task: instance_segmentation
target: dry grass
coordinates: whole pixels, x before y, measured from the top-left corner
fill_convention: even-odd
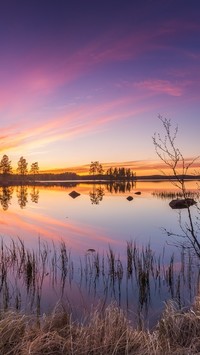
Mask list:
[[[200,313],[199,296],[195,302],[194,306],[186,311],[182,310],[178,310],[175,303],[169,302],[158,325],[158,340],[162,345],[165,350],[166,348],[167,353],[178,354],[200,354]]]
[[[14,312],[3,312],[0,316],[0,354],[5,355],[44,355],[62,355],[80,355],[105,354],[109,355],[136,354],[158,354],[182,354],[196,354],[200,353],[200,312],[199,299],[197,299],[193,307],[185,311],[179,311],[174,303],[168,303],[162,317],[156,327],[153,331],[141,330],[133,327],[119,308],[111,305],[103,312],[96,310],[81,323],[73,322],[71,318],[65,310],[59,307],[49,316],[44,315],[39,319],[33,316],[27,316]]]
[[[10,274],[17,283],[22,278],[27,291],[27,295],[39,298],[44,279],[48,274],[55,283],[58,275],[57,269],[60,270],[61,285],[65,286],[66,277],[73,278],[73,264],[63,242],[57,252],[54,247],[51,255],[48,245],[39,244],[39,252],[30,251],[26,249],[23,242],[19,239],[19,243],[12,242],[9,248],[2,242],[0,246],[0,291],[1,297],[0,308],[5,309],[0,312],[0,355],[41,355],[45,354],[54,355],[68,354],[75,355],[96,355],[150,354],[154,355],[181,354],[200,354],[200,298],[196,299],[194,306],[190,310],[181,310],[173,303],[168,303],[158,324],[152,332],[132,325],[125,316],[122,310],[116,306],[112,305],[102,309],[96,309],[81,322],[74,322],[69,312],[59,306],[49,315],[40,315],[40,305],[34,314],[28,316],[18,312],[5,311],[11,308],[10,300],[15,289],[9,287]],[[98,253],[86,254],[84,267],[81,266],[81,273],[86,279],[95,280],[100,276],[104,277],[108,276],[113,285],[117,282],[120,284],[124,274],[131,283],[134,276],[138,287],[141,310],[144,305],[149,304],[150,294],[150,281],[159,282],[164,277],[171,292],[172,297],[179,294],[175,291],[174,257],[172,256],[168,267],[164,268],[163,275],[160,258],[156,259],[149,245],[145,248],[139,249],[135,243],[129,242],[127,246],[127,262],[124,268],[119,258],[110,248],[106,255],[101,258]],[[191,258],[188,259],[188,268],[184,253],[181,259],[181,274],[185,283],[189,278],[188,282],[191,286],[193,272]],[[16,290],[16,309],[20,311],[20,290],[19,285]],[[180,286],[177,287],[180,293]]]

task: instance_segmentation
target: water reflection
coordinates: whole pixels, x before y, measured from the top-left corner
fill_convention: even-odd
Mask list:
[[[59,184],[40,186],[0,188],[0,202],[6,213],[0,211],[1,234],[4,240],[10,254],[1,259],[0,268],[0,303],[7,307],[15,302],[16,308],[20,309],[28,298],[30,308],[37,309],[38,313],[45,311],[47,302],[46,293],[53,307],[59,299],[78,300],[79,292],[89,304],[102,299],[108,302],[115,300],[119,305],[136,314],[154,309],[154,313],[163,306],[163,301],[169,298],[176,298],[183,304],[185,300],[191,300],[196,291],[196,272],[193,268],[193,259],[186,255],[178,259],[171,258],[174,248],[170,250],[168,244],[163,257],[162,250],[166,240],[160,228],[165,227],[178,231],[177,214],[172,211],[166,199],[156,198],[151,192],[162,192],[169,193],[169,184],[164,191],[165,183],[137,183],[137,191],[135,185],[131,183],[90,184],[86,182],[75,185],[80,197],[74,200],[69,195],[75,188],[74,184]],[[16,244],[11,247],[8,236],[12,237],[15,242],[19,235],[28,246],[28,250]],[[131,242],[124,248],[126,240],[137,240],[140,245],[147,245],[151,237],[151,247],[144,248],[137,247]],[[36,252],[38,234],[44,242],[44,247],[40,244],[39,251]],[[125,198],[130,194],[134,194],[134,204],[129,204]],[[57,248],[61,239],[66,243]],[[95,204],[100,204],[102,208],[93,208]],[[14,279],[12,287],[8,276]],[[50,247],[45,246],[48,240]],[[72,250],[73,258],[69,255]],[[135,193],[142,191],[141,195]],[[17,253],[20,263],[16,258]]]
[[[14,189],[13,187],[1,187],[0,190],[0,202],[2,207],[4,211],[6,211],[11,203],[12,196]]]
[[[9,206],[11,206],[11,202],[15,188],[12,186],[3,186],[5,187],[0,187],[0,203],[2,207],[3,210],[6,211],[8,210]],[[23,186],[17,186],[16,189],[16,194],[18,203],[21,209],[25,208],[28,202],[28,188],[29,187],[21,185]],[[33,203],[38,203],[39,199],[39,188],[35,186],[32,186],[32,188],[30,192],[30,198]]]
[[[97,205],[103,200],[103,197],[105,193],[104,194],[104,189],[100,186],[101,187],[96,187],[96,186],[94,183],[92,191],[89,192],[89,195],[91,203]]]
[[[28,201],[28,187],[23,185],[22,186],[18,186],[17,189],[17,193],[18,203],[21,209],[25,208]]]
[[[34,203],[38,203],[39,197],[39,191],[38,187],[37,189],[35,185],[34,187],[33,185],[32,190],[30,193],[31,201]]]
[[[73,189],[75,186],[78,192],[75,191],[78,197],[83,193],[88,195],[90,199],[92,205],[97,205],[104,200],[103,198],[107,192],[111,194],[119,194],[133,193],[136,195],[142,194],[136,191],[136,183],[138,186],[138,182],[132,181],[116,181],[114,182],[101,182],[101,184],[84,182],[85,183],[75,182],[46,182],[42,185],[25,186],[23,185],[15,187],[12,186],[0,187],[0,202],[3,209],[5,211],[9,208],[14,190],[16,190],[16,192],[18,203],[21,209],[24,209],[29,201],[38,204],[39,200],[40,190],[43,189],[50,189],[60,191],[66,190],[71,190],[69,196],[75,197],[70,194],[75,193]],[[158,182],[154,183],[147,182],[143,183],[139,183],[145,186],[142,193],[146,192],[151,192],[151,195],[159,199],[163,199],[183,198],[182,193],[178,191],[174,191],[167,182]],[[194,181],[193,184],[193,190],[189,191],[186,197],[193,198],[198,198],[199,194],[194,188]],[[167,186],[167,190],[160,189],[160,185]],[[28,200],[28,192],[30,196],[30,200]],[[152,189],[156,189],[153,192]]]
[[[48,311],[48,305],[53,308],[58,300],[64,303],[67,299],[77,310],[83,300],[88,309],[91,303],[102,301],[106,305],[114,301],[131,315],[138,314],[138,323],[142,318],[148,321],[152,306],[158,308],[158,300],[166,297],[178,300],[180,307],[187,304],[188,300],[192,301],[198,291],[199,283],[199,266],[196,260],[192,259],[190,253],[183,250],[180,264],[176,264],[173,254],[166,265],[162,255],[156,257],[149,244],[141,249],[136,243],[127,243],[127,257],[124,261],[113,249],[109,248],[105,254],[94,252],[86,253],[84,257],[79,259],[79,263],[75,263],[64,241],[57,245],[53,244],[41,243],[40,238],[36,251],[30,251],[19,238],[17,242],[12,241],[7,249],[2,241],[0,256],[2,261],[0,265],[0,304],[5,310],[12,306],[19,310],[24,308],[39,315],[44,312]],[[49,305],[44,294],[48,294],[48,300],[52,299]],[[75,288],[76,284],[79,289],[79,297]],[[160,303],[159,307],[163,307],[163,302]],[[73,303],[76,298],[76,304]]]
[[[184,194],[181,192],[165,191],[162,191],[158,192],[152,192],[152,195],[158,198],[165,199],[173,199],[190,198],[199,198],[199,192],[188,191],[188,192]]]
[[[132,181],[126,181],[128,182],[122,181],[123,182],[117,181],[113,182],[112,182],[106,185],[107,190],[111,193],[122,193],[129,192],[136,186],[136,182]]]

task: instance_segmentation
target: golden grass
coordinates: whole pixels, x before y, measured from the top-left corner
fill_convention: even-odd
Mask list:
[[[163,348],[167,348],[169,353],[180,354],[195,354],[200,353],[200,313],[199,300],[198,297],[193,307],[186,311],[182,310],[178,310],[175,303],[169,302],[158,325],[158,341],[163,344]]]
[[[54,355],[96,355],[105,354],[109,355],[138,354],[156,354],[154,355],[165,354],[196,354],[200,353],[200,311],[199,300],[197,299],[193,307],[185,311],[180,311],[174,303],[168,303],[160,320],[154,330],[141,330],[134,328],[124,315],[123,311],[113,305],[108,306],[103,313],[98,309],[82,322],[74,322],[69,314],[63,309],[59,307],[50,315],[44,315],[39,319],[34,316],[26,316],[19,313],[9,311],[0,313],[0,354],[5,355]]]

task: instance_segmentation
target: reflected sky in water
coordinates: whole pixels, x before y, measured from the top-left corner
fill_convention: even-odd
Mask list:
[[[48,246],[48,259],[41,288],[39,294],[40,304],[39,308],[42,313],[51,310],[59,300],[73,307],[73,315],[82,316],[85,309],[89,309],[91,305],[98,304],[99,300],[105,302],[116,301],[118,305],[129,311],[133,320],[133,312],[143,311],[148,308],[148,320],[153,325],[163,309],[164,301],[170,298],[180,297],[182,302],[189,300],[196,294],[196,281],[191,281],[190,276],[194,277],[192,269],[189,273],[186,264],[180,280],[178,274],[181,269],[180,254],[173,260],[173,269],[177,275],[170,287],[169,270],[172,253],[177,250],[162,228],[179,233],[180,227],[178,222],[179,212],[170,208],[169,203],[172,197],[167,194],[179,192],[168,182],[137,182],[137,186],[125,186],[117,184],[113,185],[84,183],[50,186],[49,182],[44,186],[0,187],[0,218],[1,236],[5,244],[11,246],[7,251],[12,250],[11,237],[15,242],[20,238],[29,250],[35,250],[38,256],[39,241]],[[15,293],[15,297],[10,295],[9,301],[13,306],[19,294],[24,308],[30,311],[31,297],[34,297],[33,308],[37,309],[37,298],[34,291],[27,291],[26,278],[14,268],[9,271],[11,288]],[[139,264],[142,259],[142,246],[147,246],[150,241],[149,253],[155,258],[153,264],[154,271],[150,279],[150,291],[146,290],[147,299],[141,301],[142,291],[138,286]],[[52,270],[52,263],[55,247],[59,247],[62,240],[64,241],[73,264],[65,279],[65,285],[62,286],[61,257],[56,262],[58,275],[57,282],[55,274]],[[136,241],[140,255],[135,276],[126,274],[127,252],[127,241]],[[116,260],[119,258],[123,264],[123,276],[115,275],[113,279],[109,267],[109,246],[114,251]],[[107,271],[95,276],[95,261],[98,254],[102,264],[104,256]],[[196,192],[197,186],[195,182],[189,182],[187,187],[192,192]],[[156,275],[159,256],[161,256],[161,272],[158,280]],[[42,272],[41,259],[36,262],[38,270]],[[182,210],[183,222],[187,217],[187,211]],[[87,253],[88,249],[93,249],[99,253]],[[195,206],[191,206],[191,210],[196,214]],[[128,196],[134,197],[131,201],[126,200]],[[5,292],[0,292],[2,298]],[[92,265],[89,271],[88,265]]]
[[[1,236],[6,240],[19,237],[25,241],[26,245],[33,247],[37,242],[39,237],[44,240],[52,240],[56,242],[62,239],[73,252],[79,254],[85,253],[89,247],[99,251],[106,250],[110,244],[117,251],[121,251],[122,247],[126,245],[126,241],[135,240],[140,244],[146,244],[150,241],[153,250],[160,252],[165,244],[166,236],[163,232],[162,228],[179,232],[178,217],[178,211],[170,209],[169,204],[170,198],[161,199],[154,196],[152,192],[171,191],[178,191],[170,182],[161,182],[137,182],[136,186],[129,186],[130,191],[120,192],[114,192],[119,190],[106,185],[80,183],[75,186],[59,186],[13,187],[11,191],[5,192],[5,188],[0,191],[1,204],[0,214]],[[188,182],[188,188],[192,191],[196,189],[196,182]],[[73,191],[77,191],[80,195],[74,199],[68,194]],[[6,195],[8,199],[7,208],[5,208],[5,203]],[[133,197],[132,201],[126,200],[129,195]],[[134,194],[140,190],[141,195]],[[186,212],[182,211],[183,216]]]

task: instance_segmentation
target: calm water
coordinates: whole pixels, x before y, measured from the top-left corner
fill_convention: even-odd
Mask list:
[[[136,276],[128,278],[123,268],[123,273],[119,269],[114,280],[108,270],[102,275],[96,275],[94,271],[94,259],[98,252],[100,259],[106,259],[109,248],[113,250],[117,259],[124,265],[127,259],[127,242],[136,241],[139,251],[150,242],[150,249],[155,259],[160,255],[162,260],[162,267],[169,265],[171,256],[174,251],[177,255],[173,265],[173,270],[180,269],[180,258],[172,242],[163,231],[163,227],[179,234],[178,211],[169,208],[170,197],[162,198],[160,192],[177,192],[171,183],[163,182],[139,182],[135,185],[121,186],[117,183],[113,186],[101,184],[77,183],[79,184],[69,183],[64,186],[54,186],[18,187],[0,188],[0,213],[1,235],[4,243],[9,246],[12,240],[18,242],[19,237],[29,250],[38,250],[38,243],[47,245],[51,254],[53,243],[55,248],[60,245],[61,240],[65,242],[71,261],[70,270],[61,288],[59,267],[57,279],[52,282],[51,268],[45,271],[45,277],[42,281],[42,287],[40,291],[40,311],[45,312],[51,309],[60,300],[69,304],[76,314],[78,316],[91,305],[99,302],[108,303],[113,300],[129,312],[132,318],[138,318],[138,312],[142,311],[143,316],[148,318],[150,325],[159,316],[164,301],[172,297],[178,297],[181,302],[186,303],[191,301],[196,291],[195,285],[187,284],[186,276],[175,280],[173,286],[162,276],[157,280],[151,280],[150,291],[147,298],[138,289],[138,282]],[[25,282],[16,275],[15,281],[11,280],[9,284],[17,283],[21,308],[36,307],[35,300],[28,297]],[[196,182],[188,182],[187,188],[191,191],[196,191]],[[10,291],[8,304],[14,305],[14,297]],[[73,190],[80,194],[75,199],[69,195]],[[183,223],[187,216],[186,211],[182,211]],[[3,302],[3,286],[1,292],[1,305]],[[127,196],[133,196],[132,202],[127,200]],[[88,252],[88,248],[96,250]],[[134,193],[140,191],[140,195]],[[85,270],[88,266],[91,270]],[[178,293],[180,286],[182,291]]]

